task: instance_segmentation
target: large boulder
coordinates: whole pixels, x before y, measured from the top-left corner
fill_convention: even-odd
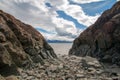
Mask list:
[[[106,62],[113,63],[120,65],[120,1],[118,1],[112,8],[107,10],[104,12],[103,13],[94,24],[89,27],[84,31],[80,34],[80,36],[75,39],[72,47],[69,52],[69,55],[86,56],[86,55],[89,56],[95,57],[102,61]]]
[[[46,42],[43,36],[36,30],[31,26],[22,22],[11,15],[4,12],[0,10],[0,74],[6,70],[8,69],[3,69],[7,67],[8,68],[14,65],[17,67],[22,67],[29,64],[34,63],[39,63],[44,64],[44,59],[50,59],[57,58],[57,57],[50,45]]]

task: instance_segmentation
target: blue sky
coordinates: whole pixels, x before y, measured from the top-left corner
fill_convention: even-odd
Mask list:
[[[58,17],[62,18],[66,20],[71,21],[75,24],[76,27],[81,29],[85,29],[85,26],[81,24],[74,18],[66,14],[64,11],[59,10],[57,11],[56,11],[58,15]]]
[[[116,3],[118,1],[116,0],[10,0],[6,1],[4,0],[0,0],[0,9],[6,12],[11,14],[22,21],[33,26],[34,27],[43,34],[44,37],[48,40],[59,40],[64,41],[62,40],[68,41],[72,41],[85,29],[94,23],[97,19],[102,13],[104,11],[112,7],[112,5]]]
[[[104,1],[95,2],[82,4],[73,2],[74,1],[70,1],[71,4],[78,5],[82,7],[84,12],[88,15],[93,16],[95,16],[97,14],[102,14],[100,13],[112,7],[112,4],[113,6],[116,2],[116,0],[102,0]]]

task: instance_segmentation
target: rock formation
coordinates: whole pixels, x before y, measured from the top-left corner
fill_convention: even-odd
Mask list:
[[[111,63],[120,65],[120,1],[118,2],[114,5],[113,6],[112,8],[107,10],[104,12],[103,13],[94,24],[89,27],[83,32],[81,33],[79,37],[75,39],[72,47],[69,52],[69,55],[86,56],[86,55],[90,56],[95,57],[102,61]]]
[[[57,58],[57,57],[50,45],[46,42],[43,36],[36,30],[31,26],[20,21],[11,15],[8,14],[0,10],[0,74],[2,74],[8,70],[9,71],[11,67],[25,67],[26,65],[30,65],[32,63],[39,63],[44,64],[44,59],[50,59]],[[6,72],[8,73],[10,72]]]

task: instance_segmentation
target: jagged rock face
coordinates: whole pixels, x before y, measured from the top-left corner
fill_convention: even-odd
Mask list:
[[[111,9],[107,10],[99,17],[97,21],[83,32],[81,33],[79,37],[75,39],[72,47],[69,52],[70,55],[84,56],[88,55],[94,57],[96,57],[101,60],[106,62],[115,63],[120,65],[120,1],[116,3]]]
[[[53,50],[45,40],[42,35],[31,26],[23,23],[20,21],[16,19],[12,16],[2,11],[0,11],[0,69],[4,68],[5,65],[10,65],[8,66],[15,64],[17,66],[21,66],[26,63],[30,63],[32,62],[36,63],[38,62],[43,63],[43,59],[56,58],[57,58],[57,57]]]

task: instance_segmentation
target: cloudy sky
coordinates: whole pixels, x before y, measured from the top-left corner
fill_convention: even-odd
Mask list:
[[[0,0],[0,9],[6,12],[11,14],[22,21],[33,26],[34,27],[43,34],[44,37],[48,40],[62,40],[71,41],[75,38],[85,29],[96,21],[96,20],[101,14],[104,10],[111,8],[112,5],[118,1],[116,0],[6,0]]]

